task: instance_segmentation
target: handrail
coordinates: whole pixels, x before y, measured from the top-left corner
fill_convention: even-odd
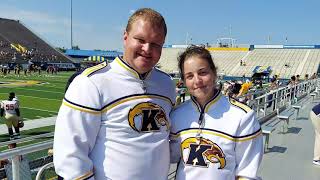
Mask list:
[[[30,141],[40,138],[47,137],[53,137],[54,133],[55,132],[49,132],[51,133],[47,133],[33,136],[22,138],[14,140],[4,142],[0,143],[0,147],[3,146],[10,145],[8,144],[18,143]]]
[[[287,86],[279,88],[278,89],[264,94],[260,96],[253,99],[255,102],[257,114],[262,106],[264,111],[262,118],[269,116],[272,112],[267,112],[266,109],[268,103],[273,102],[275,103],[276,110],[280,109],[287,105],[287,104],[291,105],[293,100],[296,102],[295,98],[302,98],[320,86],[320,79],[314,79],[316,80],[311,80],[303,82],[293,86]],[[5,159],[14,158],[18,156],[46,149],[53,148],[53,140],[46,141],[35,144],[25,146],[12,149],[6,151],[0,152],[0,160]],[[44,134],[21,139],[8,142],[2,143],[0,145],[4,145],[9,144],[16,142],[24,142],[27,140],[32,140],[41,137],[45,137],[52,136],[54,133],[48,133]],[[268,99],[268,95],[272,95],[272,99]],[[50,165],[45,165],[48,166]]]
[[[14,157],[20,155],[28,154],[29,153],[36,152],[41,150],[48,149],[53,147],[53,140],[50,140],[46,141],[38,143],[16,148],[1,152],[0,155],[0,160],[5,159],[13,158]]]
[[[36,176],[36,179],[34,180],[42,180],[40,179],[42,174],[45,169],[49,167],[49,168],[54,167],[54,166],[53,162],[51,162],[41,167]]]

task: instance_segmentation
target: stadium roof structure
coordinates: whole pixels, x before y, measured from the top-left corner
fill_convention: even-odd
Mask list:
[[[111,51],[93,50],[83,50],[67,49],[65,53],[66,55],[74,57],[85,57],[96,56],[100,56],[108,58],[115,58],[115,57],[123,55],[123,53],[118,51]]]

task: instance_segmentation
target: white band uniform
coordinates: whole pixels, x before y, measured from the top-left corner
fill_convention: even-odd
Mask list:
[[[211,101],[207,103],[202,110],[199,104],[192,98],[176,108],[171,114],[172,124],[172,128],[170,138],[171,152],[172,162],[179,162],[176,177],[177,180],[194,180],[209,179],[234,180],[237,176],[249,179],[255,179],[257,171],[263,155],[263,148],[261,131],[259,123],[254,117],[254,112],[248,107],[234,100],[230,100],[218,91]],[[198,123],[200,118],[203,123]]]
[[[67,179],[84,179],[88,178],[93,179],[101,179],[132,180],[149,179],[162,180],[167,179],[169,167],[169,137],[170,127],[169,114],[174,104],[175,98],[175,90],[171,77],[155,68],[153,69],[143,78],[120,58],[116,58],[113,62],[108,65],[104,63],[98,65],[87,69],[80,75],[76,77],[69,87],[59,112],[55,129],[54,152],[54,162],[57,174]]]

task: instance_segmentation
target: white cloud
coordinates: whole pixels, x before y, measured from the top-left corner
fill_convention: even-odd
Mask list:
[[[130,15],[134,13],[136,10],[132,9],[129,11],[129,13]]]

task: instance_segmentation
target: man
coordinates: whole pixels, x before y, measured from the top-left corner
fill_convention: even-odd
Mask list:
[[[9,97],[8,100],[5,100],[1,102],[1,107],[0,114],[2,118],[4,115],[5,121],[5,122],[8,128],[8,132],[10,137],[10,140],[17,138],[20,138],[19,122],[20,116],[19,105],[18,101],[14,100],[15,96],[15,94],[16,93],[13,92],[9,93]],[[13,132],[12,126],[15,130],[15,135]]]
[[[161,180],[167,179],[169,167],[169,145],[168,140],[170,124],[169,119],[169,114],[174,104],[175,98],[175,89],[171,77],[155,68],[154,67],[159,61],[167,30],[164,18],[157,12],[151,9],[145,8],[136,11],[130,18],[123,36],[124,48],[124,58],[118,57],[109,65],[105,62],[85,70],[72,81],[66,93],[56,121],[54,141],[54,161],[56,173],[64,179],[85,179],[142,180],[146,179]]]
[[[310,118],[314,127],[315,131],[315,136],[314,151],[313,164],[320,166],[320,104],[319,104],[315,106],[314,106],[311,111],[310,114]]]

